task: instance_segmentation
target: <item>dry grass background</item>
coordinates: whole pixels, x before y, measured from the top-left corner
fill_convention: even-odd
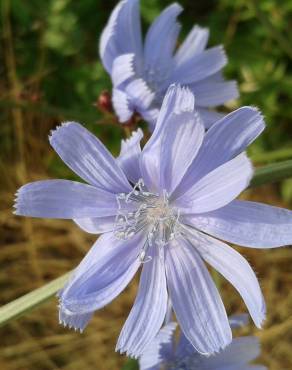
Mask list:
[[[18,187],[27,182],[51,177],[53,172],[51,168],[52,161],[56,159],[56,155],[49,146],[47,139],[48,132],[66,117],[59,112],[31,109],[30,104],[41,97],[41,83],[49,71],[45,70],[40,58],[39,67],[33,77],[24,81],[20,79],[16,72],[16,59],[12,45],[12,36],[10,24],[6,24],[4,58],[7,78],[0,80],[0,103],[5,109],[1,114],[1,139],[0,189],[0,303],[4,304],[28,292],[61,275],[76,266],[95,240],[94,236],[86,234],[70,221],[32,219],[17,217],[12,214],[12,207],[14,194]],[[57,316],[57,300],[54,298],[24,316],[0,329],[0,370],[112,370],[119,369],[126,359],[114,352],[115,343],[120,330],[133,302],[138,282],[134,281],[112,304],[97,312],[83,335],[59,326]],[[241,247],[240,251],[246,256],[257,273],[267,301],[268,315],[264,331],[257,331],[252,324],[241,332],[245,334],[256,334],[262,342],[262,355],[258,362],[265,364],[271,370],[290,370],[292,366],[291,346],[292,342],[292,331],[291,250],[284,248],[272,250],[256,250]],[[247,193],[246,198],[288,207],[280,198],[278,189],[277,185],[258,188]],[[244,304],[233,288],[222,279],[220,288],[229,314],[245,312]],[[110,143],[111,134],[108,127],[104,126],[98,129],[103,142]],[[61,174],[66,177],[71,175],[59,162]]]

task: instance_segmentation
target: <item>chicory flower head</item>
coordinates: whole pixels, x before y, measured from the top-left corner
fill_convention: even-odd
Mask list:
[[[178,343],[175,341],[174,334],[176,327],[175,322],[170,322],[161,329],[153,341],[147,347],[139,359],[139,366],[140,370],[225,370],[266,370],[266,367],[259,365],[251,365],[250,362],[256,359],[260,353],[260,346],[257,338],[251,336],[239,337],[232,340],[231,344],[219,353],[212,356],[204,356],[197,352],[185,336],[181,333]],[[232,328],[237,327],[239,322],[231,317],[230,323]]]
[[[123,142],[120,155],[116,160],[99,140],[78,123],[70,122],[64,124],[51,134],[50,143],[66,164],[88,184],[64,180],[51,180],[29,183],[18,190],[16,202],[16,214],[37,217],[72,219],[84,230],[93,233],[102,234],[75,271],[69,282],[60,294],[60,322],[83,331],[94,311],[106,305],[123,291],[138,270],[142,266],[139,290],[135,302],[118,340],[117,349],[134,357],[140,356],[146,346],[156,335],[164,322],[169,295],[179,324],[184,334],[199,353],[209,353],[218,352],[232,341],[232,336],[224,306],[216,287],[205,265],[204,260],[220,272],[239,291],[256,325],[260,327],[265,315],[265,304],[257,278],[247,261],[237,252],[219,239],[245,246],[260,248],[278,247],[292,243],[292,211],[253,202],[234,200],[248,185],[253,173],[252,165],[244,152],[245,148],[265,129],[262,117],[256,109],[248,107],[241,108],[229,114],[213,125],[206,133],[200,117],[194,109],[194,97],[189,89],[171,86],[164,100],[153,135],[141,151],[142,130],[135,131],[131,138]]]
[[[219,46],[206,49],[209,35],[208,29],[194,26],[184,42],[176,49],[177,39],[180,29],[177,18],[183,9],[179,4],[175,3],[167,7],[154,21],[148,31],[143,46],[139,9],[139,0],[121,0],[113,11],[101,36],[99,50],[101,59],[105,68],[110,75],[113,83],[113,105],[121,123],[129,120],[134,112],[138,112],[149,124],[152,130],[156,121],[163,98],[170,84],[177,83],[189,87],[195,95],[197,110],[201,114],[206,128],[223,115],[207,109],[222,104],[231,99],[237,98],[238,93],[235,81],[224,81],[222,74],[222,68],[228,63],[223,47]]]

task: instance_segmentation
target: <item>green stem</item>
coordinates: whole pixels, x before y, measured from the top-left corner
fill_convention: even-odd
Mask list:
[[[64,285],[68,279],[71,272],[69,272],[41,287],[5,305],[0,308],[0,326],[2,326],[32,310],[34,308],[40,305],[56,294]]]
[[[284,148],[268,152],[263,152],[255,154],[251,156],[252,161],[256,163],[267,163],[277,161],[279,160],[290,159],[292,158],[292,147],[286,147],[288,148]]]
[[[289,161],[285,161],[267,165],[263,167],[256,169],[255,175],[254,176],[250,184],[250,187],[255,187],[270,183],[276,182],[287,178],[291,178],[292,176],[292,160],[287,160]]]

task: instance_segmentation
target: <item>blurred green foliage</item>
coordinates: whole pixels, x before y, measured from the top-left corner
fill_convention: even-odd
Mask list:
[[[128,359],[124,366],[123,365],[122,370],[139,370],[139,367],[137,361],[132,359]]]
[[[229,57],[229,64],[225,71],[228,77],[238,80],[242,95],[237,105],[250,104],[258,106],[264,113],[269,129],[256,150],[272,150],[292,143],[291,135],[292,99],[291,53],[292,47],[291,33],[292,1],[268,0],[257,1],[239,0],[208,0],[202,1],[182,0],[181,2],[185,10],[180,18],[183,25],[182,37],[188,32],[194,23],[209,27],[211,31],[210,45],[224,43]],[[11,0],[11,12],[15,53],[17,58],[17,72],[23,84],[28,84],[31,77],[41,73],[46,74],[41,80],[42,101],[52,107],[69,110],[65,116],[73,118],[75,111],[79,112],[78,118],[84,114],[84,122],[90,126],[101,116],[91,105],[103,89],[110,89],[110,81],[103,69],[98,58],[98,38],[116,1],[86,0],[82,1],[64,0],[50,0],[42,2],[35,0],[26,1],[18,0]],[[141,4],[144,28],[171,1],[155,0],[143,0]],[[289,46],[289,51],[278,39],[279,33]],[[1,66],[6,65],[2,59]]]

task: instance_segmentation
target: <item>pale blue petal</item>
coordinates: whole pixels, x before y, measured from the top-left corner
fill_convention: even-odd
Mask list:
[[[20,188],[16,194],[15,209],[15,214],[24,216],[50,218],[72,219],[77,218],[98,217],[111,216],[116,214],[117,210],[117,203],[115,195],[113,194],[86,184],[65,180],[45,180],[26,184]]]
[[[155,94],[149,87],[145,81],[141,78],[137,78],[132,81],[125,86],[125,91],[129,97],[130,103],[131,101],[132,106],[134,106],[136,110],[140,110],[148,109],[153,100],[155,96]]]
[[[141,63],[142,53],[142,39],[139,9],[139,0],[124,0],[119,2],[115,9],[113,11],[106,26],[103,31],[100,39],[99,50],[101,59],[106,70],[111,74],[112,64],[115,58],[122,54],[133,53],[136,55],[136,67],[139,69]]]
[[[182,196],[176,200],[176,204],[180,207],[183,208],[182,213],[190,213],[194,214],[212,211],[224,206],[236,198],[242,191],[246,189],[253,175],[253,171],[252,164],[244,152],[233,159],[216,168],[198,181]]]
[[[226,116],[226,114],[212,110],[204,108],[198,107],[198,111],[204,123],[205,128],[208,129],[214,124],[218,121],[222,119]]]
[[[155,129],[150,139],[143,149],[140,164],[142,176],[149,190],[160,192],[165,189],[170,192],[177,185],[195,156],[201,144],[203,137],[203,126],[201,122],[194,113],[194,95],[186,88],[181,88],[178,86],[171,86],[168,91],[163,103],[161,111],[159,115]]]
[[[194,112],[194,99],[193,94],[190,94],[189,89],[182,87],[178,84],[177,85],[173,84],[168,89],[163,100],[160,110],[158,118],[155,133],[157,137],[159,131],[167,121],[167,119],[170,115],[183,113],[184,112]]]
[[[255,337],[247,336],[233,339],[232,343],[221,352],[215,356],[205,357],[201,358],[201,367],[199,367],[203,369],[218,370],[225,370],[249,369],[249,365],[246,367],[247,364],[258,357],[260,353],[259,340]],[[251,365],[250,369],[254,369]]]
[[[166,8],[155,20],[150,27],[146,35],[145,42],[144,52],[145,68],[149,70],[157,71],[157,69],[162,69],[162,73],[164,73],[166,68],[168,68],[176,42],[179,30],[179,26],[176,22],[176,18],[183,10],[179,4],[175,3]]]
[[[195,227],[214,236],[227,241],[233,243],[243,246],[257,248],[273,248],[292,244],[292,211],[285,209],[255,202],[235,200],[224,207],[210,213],[193,217],[193,223]]]
[[[138,294],[136,298],[132,309],[122,330],[117,343],[116,350],[121,352],[125,352],[129,356],[137,358],[141,355],[147,346],[154,339],[161,327],[165,317],[167,306],[167,293],[164,261],[159,255],[160,252],[158,246],[154,245],[149,252],[150,261],[146,262],[143,266],[140,282]]]
[[[221,70],[216,73],[211,75],[211,76],[204,80],[211,80],[215,82],[221,82],[225,81],[224,74],[223,76],[223,71]]]
[[[113,85],[114,87],[118,87],[125,82],[135,75],[134,68],[134,64],[133,66],[135,55],[133,54],[123,54],[114,59],[112,69],[112,74],[111,74]]]
[[[164,130],[161,131],[160,136],[160,151],[159,155],[160,167],[160,189],[166,190],[170,195],[180,182],[189,167],[196,156],[203,141],[205,131],[203,124],[199,116],[194,112],[190,113],[183,113],[178,115],[174,115],[169,118]]]
[[[138,234],[130,240],[125,241],[117,240],[113,233],[108,233],[101,236],[94,245],[74,272],[72,278],[59,295],[60,303],[60,310],[62,311],[75,322],[81,317],[103,307],[110,302],[124,290],[137,271],[140,265],[139,252],[142,247],[144,242],[142,236]]]
[[[182,333],[176,351],[176,360],[188,358],[190,362],[191,358],[193,361],[194,369],[207,370],[266,370],[266,368],[260,365],[248,365],[250,361],[256,360],[260,353],[260,348],[258,339],[255,337],[242,337],[233,339],[230,345],[218,353],[212,356],[203,356],[198,353]]]
[[[255,108],[249,107],[242,107],[229,114],[215,124],[207,132],[205,136],[204,141],[196,158],[193,162],[176,191],[175,196],[182,195],[196,182],[205,175],[219,166],[238,155],[248,147],[260,134],[265,128],[262,115]]]
[[[123,91],[119,89],[115,88],[113,90],[112,97],[112,101],[114,109],[117,115],[120,122],[123,123],[127,122],[132,116],[134,112],[134,109],[131,103],[127,94]]]
[[[92,134],[85,128],[79,124],[74,122],[67,122],[53,131],[50,137],[50,143],[65,163],[80,177],[90,184],[107,191],[114,193],[128,192],[131,188],[127,180],[125,175],[117,164],[115,159],[103,144]]]
[[[60,309],[59,312],[59,324],[60,324],[71,329],[79,330],[80,332],[84,332],[83,331],[88,324],[93,315],[93,312],[89,313],[81,314],[77,315],[73,314],[69,311],[67,311],[64,309]]]
[[[78,219],[74,219],[74,221],[80,228],[89,233],[95,234],[99,234],[112,231],[115,229],[116,216],[107,216],[107,217],[85,218]]]
[[[117,33],[117,20],[124,5],[125,5],[126,1],[120,1],[112,12],[107,24],[102,32],[99,44],[99,53],[103,64],[106,70],[110,73],[111,71],[113,61],[119,54],[119,50],[117,50],[117,46],[115,42],[115,38]]]
[[[125,140],[122,140],[121,145],[121,150],[119,156],[117,157],[117,161],[120,166],[123,170],[129,180],[135,185],[141,177],[140,167],[140,163],[141,147],[140,143],[143,137],[143,132],[140,128],[136,131],[131,133],[131,137]]]
[[[227,64],[227,59],[224,50],[223,46],[218,46],[206,50],[201,53],[194,55],[193,58],[189,59],[184,63],[175,68],[169,79],[170,83],[174,83],[177,82],[183,84],[190,84],[199,81],[214,74],[223,68]]]
[[[225,309],[219,294],[212,280],[208,271],[196,250],[186,240],[180,239],[171,242],[166,251],[166,261],[167,283],[174,310],[179,324],[184,334],[199,353],[210,354],[218,351],[228,345],[232,339],[232,335]]]
[[[242,366],[236,369],[237,370],[268,370],[267,367],[260,365],[242,365]],[[217,370],[232,370],[235,368],[233,367],[231,368],[222,368]]]
[[[195,25],[189,33],[184,41],[179,47],[176,53],[174,58],[176,65],[180,65],[190,59],[195,55],[201,53],[206,47],[208,41],[209,35],[209,30],[206,28],[202,28],[196,25]]]
[[[160,365],[155,365],[151,367],[146,368],[142,368],[139,364],[140,367],[138,368],[141,370],[145,370],[143,369],[148,370],[161,370]]]
[[[183,333],[182,331],[180,334],[180,336],[176,349],[175,354],[176,358],[181,359],[183,359],[190,356],[197,357],[201,356],[190,342]]]
[[[207,262],[221,274],[235,287],[243,299],[256,326],[260,328],[262,323],[265,318],[266,312],[265,302],[256,276],[249,264],[237,251],[220,241],[201,233],[199,233],[197,237],[191,240],[194,245],[198,250],[200,254],[205,260]]]
[[[139,109],[139,112],[143,119],[148,123],[148,127],[151,133],[152,131],[153,133],[158,117],[159,113],[159,109],[154,107],[152,107],[150,108],[145,110],[141,109]]]
[[[212,107],[223,104],[228,101],[234,99],[238,98],[239,94],[236,81],[231,81],[217,82],[207,79],[191,85],[189,87],[194,94],[196,98],[196,105],[202,107]],[[204,119],[204,116],[201,118]]]
[[[140,370],[151,370],[156,367],[159,369],[159,365],[164,361],[168,361],[172,359],[173,355],[173,337],[177,324],[172,321],[162,328],[154,339],[146,348],[139,359]]]
[[[220,165],[233,158],[243,151],[261,134],[265,127],[262,115],[256,108],[245,106],[247,107],[242,107],[227,115],[219,121],[211,128],[207,132],[205,139],[198,157],[196,159],[199,176],[206,174]]]

